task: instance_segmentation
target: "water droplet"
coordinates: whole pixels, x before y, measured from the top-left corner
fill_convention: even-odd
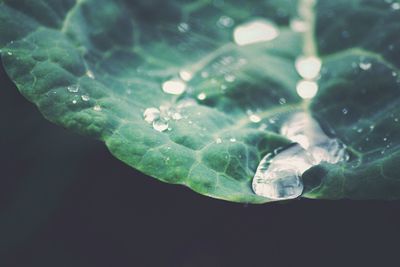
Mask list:
[[[243,24],[236,27],[234,30],[233,36],[235,43],[241,46],[248,45],[261,42],[271,41],[279,36],[279,31],[277,27],[273,22],[266,20],[261,19],[257,19]]]
[[[87,70],[86,74],[89,78],[94,79],[95,79],[95,75],[94,74],[91,70]]]
[[[193,73],[187,70],[181,70],[179,73],[180,78],[184,81],[190,81],[193,77]]]
[[[233,82],[237,79],[236,78],[235,76],[231,74],[226,74],[228,75],[224,75],[226,76],[224,77],[226,82],[232,83]]]
[[[258,167],[253,180],[253,189],[255,193],[273,200],[292,199],[301,196],[304,187],[301,179],[301,175],[310,168],[323,162],[327,162],[333,164],[340,162],[347,161],[349,157],[344,145],[338,140],[327,136],[317,122],[311,116],[306,113],[297,113],[288,119],[281,128],[281,134],[293,141],[298,143],[283,150],[281,149],[275,150],[273,155],[269,154],[263,158]]]
[[[202,93],[198,94],[197,98],[200,100],[205,100],[207,96],[206,95],[205,93]]]
[[[384,142],[387,142],[388,140],[387,136],[386,138],[385,136],[383,139]]]
[[[343,114],[346,115],[347,115],[349,111],[347,110],[349,109],[343,108],[342,111]]]
[[[230,138],[230,142],[234,143],[234,142],[238,141],[234,138]]]
[[[183,81],[179,80],[175,79],[177,80],[170,80],[163,83],[162,88],[164,92],[169,94],[178,95],[182,94],[186,89],[186,85]]]
[[[174,112],[172,115],[172,119],[175,120],[181,120],[183,118],[181,114],[177,112]]]
[[[234,21],[231,17],[225,16],[221,16],[217,22],[217,26],[221,27],[222,28],[228,28],[233,26],[234,25]]]
[[[101,106],[99,105],[95,105],[93,108],[94,111],[98,111],[98,112],[102,110]]]
[[[201,77],[204,78],[208,78],[209,77],[209,73],[207,71],[203,71],[201,74]]]
[[[361,62],[360,64],[359,62],[359,67],[363,70],[367,70],[371,69],[372,65],[372,63],[368,62]]]
[[[11,52],[7,52],[7,55],[12,56],[14,54]]]
[[[160,118],[160,110],[156,108],[148,108],[144,111],[143,116],[144,120],[149,123],[153,123],[156,120]]]
[[[72,93],[76,93],[78,92],[80,88],[79,85],[75,84],[76,85],[71,85],[67,87],[67,90]]]
[[[261,117],[255,114],[250,114],[249,116],[249,120],[254,123],[258,123],[262,120]]]
[[[73,104],[77,104],[77,100],[73,100],[72,102]]]
[[[221,138],[217,138],[215,141],[215,143],[220,144],[222,143],[222,139]]]
[[[290,22],[290,26],[293,31],[298,32],[306,32],[308,29],[308,25],[306,21],[299,19],[292,19]]]
[[[179,24],[178,27],[178,31],[182,33],[185,33],[189,31],[190,29],[190,25],[187,23],[183,22]]]
[[[155,130],[159,132],[163,132],[167,130],[169,126],[167,121],[162,119],[160,119],[153,121],[153,125],[152,123],[154,130]]]
[[[304,99],[311,99],[316,96],[317,93],[319,88],[317,83],[313,81],[312,81],[303,80],[299,81],[296,87],[297,92],[300,97]]]
[[[399,122],[399,118],[394,118],[395,123],[396,122]]]
[[[81,95],[81,99],[86,102],[90,100],[90,96],[88,95]]]
[[[296,69],[300,76],[304,78],[309,80],[317,78],[319,76],[322,65],[322,62],[320,58],[316,57],[306,57],[302,56],[296,59],[295,65]]]
[[[279,104],[281,104],[282,105],[287,103],[286,99],[284,98],[280,98],[279,100]]]
[[[391,8],[394,10],[400,10],[400,3],[396,2],[395,2],[391,4]]]

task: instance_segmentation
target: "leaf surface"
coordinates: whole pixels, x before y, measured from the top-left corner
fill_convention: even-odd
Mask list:
[[[39,1],[3,0],[0,5],[0,43],[4,65],[9,75],[26,98],[35,103],[46,118],[73,130],[102,140],[117,158],[149,175],[166,182],[185,185],[204,195],[237,202],[263,203],[271,200],[255,195],[251,188],[252,179],[259,162],[267,154],[291,142],[279,134],[280,121],[289,113],[305,110],[330,128],[347,145],[352,157],[349,162],[335,165],[323,164],[308,171],[304,176],[307,190],[304,196],[319,198],[395,198],[400,196],[399,178],[396,173],[399,157],[397,149],[399,142],[399,81],[400,43],[396,34],[400,29],[400,13],[394,4],[371,1],[319,1],[313,9],[310,0],[229,1],[169,1],[43,0]],[[309,102],[302,100],[296,92],[296,85],[301,78],[295,68],[296,58],[307,53],[319,54],[323,62],[318,95]],[[256,21],[268,25],[277,31],[276,38],[248,45],[238,45],[234,33],[238,26]],[[168,80],[185,86],[185,93],[178,95],[165,93]],[[161,119],[155,124],[145,120],[149,108],[160,110]],[[302,19],[312,21],[316,22],[304,34],[294,27]]]

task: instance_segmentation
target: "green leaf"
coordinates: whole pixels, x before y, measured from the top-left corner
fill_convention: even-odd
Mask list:
[[[102,140],[117,158],[147,174],[166,182],[185,185],[204,195],[238,202],[263,203],[271,200],[255,194],[251,188],[252,179],[261,158],[291,142],[279,134],[279,121],[288,113],[305,110],[334,130],[337,137],[347,145],[352,157],[349,162],[333,165],[323,164],[308,171],[304,176],[307,197],[324,198],[395,198],[400,196],[399,179],[396,174],[398,158],[399,130],[398,121],[400,45],[398,36],[400,13],[395,2],[357,1],[320,1],[313,8],[313,0],[287,0],[243,1],[177,0],[171,1],[73,0],[2,0],[0,4],[0,43],[2,59],[7,72],[24,96],[37,105],[46,118],[73,130]],[[295,68],[295,60],[302,55],[315,56],[319,53],[323,61],[318,95],[310,101],[303,101],[296,92],[296,85],[301,78]],[[235,27],[256,21],[268,26],[275,35],[267,41],[238,46],[233,34]],[[161,119],[155,126],[145,120],[144,115],[149,108],[161,110]],[[186,89],[181,95],[169,94],[166,82],[179,80],[178,84],[168,89]],[[300,19],[304,19],[307,31],[299,33],[293,25]]]

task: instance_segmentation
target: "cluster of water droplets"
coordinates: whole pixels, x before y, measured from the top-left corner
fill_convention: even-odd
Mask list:
[[[282,125],[280,133],[287,138],[295,143],[288,148],[276,151],[272,154],[269,154],[263,158],[258,167],[254,177],[252,186],[255,193],[273,200],[291,199],[299,197],[302,193],[304,188],[301,178],[302,174],[310,168],[323,162],[334,164],[348,160],[349,158],[345,145],[337,139],[328,137],[324,132],[316,120],[315,120],[308,114],[304,112],[300,112],[293,115]]]
[[[153,129],[159,132],[163,132],[172,129],[168,126],[171,120],[178,121],[184,118],[188,118],[188,116],[184,115],[184,109],[195,104],[193,100],[188,99],[182,101],[174,107],[171,105],[162,105],[159,107],[150,107],[145,109],[143,113],[143,119],[153,127]]]

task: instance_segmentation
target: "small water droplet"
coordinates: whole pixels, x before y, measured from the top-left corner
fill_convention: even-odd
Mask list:
[[[95,79],[95,75],[94,74],[91,70],[87,70],[86,74],[89,78],[94,79]]]
[[[185,33],[189,31],[190,29],[190,25],[187,23],[183,22],[179,24],[178,27],[178,31],[182,33]]]
[[[156,120],[160,118],[160,110],[152,107],[153,108],[148,108],[144,111],[143,116],[144,120],[149,123],[153,123]]]
[[[201,71],[201,77],[204,78],[208,78],[209,77],[209,73],[207,71],[203,71],[202,73]]]
[[[81,99],[86,102],[90,100],[90,96],[88,95],[81,95]]]
[[[266,20],[260,19],[250,21],[241,25],[237,26],[234,30],[233,36],[235,43],[241,46],[248,45],[261,42],[265,42],[273,40],[279,36],[279,31],[277,27],[273,22]]]
[[[179,73],[180,78],[184,81],[190,81],[193,77],[193,73],[187,70],[181,70]]]
[[[78,92],[80,88],[79,85],[75,84],[73,85],[71,85],[67,87],[67,90],[72,93],[76,93]]]
[[[261,120],[261,117],[255,114],[250,114],[249,116],[249,120],[254,123],[258,123],[261,122],[262,118]]]
[[[176,112],[172,114],[172,119],[175,120],[181,120],[183,118],[181,114],[177,112]]]
[[[163,132],[167,130],[169,126],[167,121],[162,119],[160,119],[153,121],[153,125],[152,123],[154,130],[155,130],[159,132]]]
[[[7,52],[7,55],[12,56],[14,54],[11,52]]]
[[[77,104],[77,100],[73,100],[72,102],[73,104]]]
[[[234,20],[230,17],[226,16],[222,16],[218,19],[217,23],[217,27],[218,26],[222,28],[228,28],[233,26],[234,24]]]
[[[235,81],[236,79],[235,75],[230,74],[226,74],[228,75],[224,75],[226,76],[224,77],[226,82],[227,82],[231,83]]]
[[[386,138],[385,136],[383,139],[384,142],[387,142],[388,140],[387,136]]]
[[[98,111],[98,112],[102,110],[101,106],[99,105],[95,105],[93,108],[94,111]]]
[[[186,83],[181,80],[175,79],[177,80],[170,80],[163,83],[162,88],[164,92],[169,94],[178,95],[182,94],[186,89]]]
[[[284,98],[280,98],[279,100],[279,104],[281,104],[282,105],[287,103],[286,99]]]
[[[349,111],[348,110],[347,108],[343,108],[342,111],[343,114],[346,115],[347,115]]]
[[[217,138],[215,141],[215,143],[220,144],[222,143],[222,139],[221,138]]]
[[[371,69],[372,65],[372,63],[370,62],[361,62],[360,61],[359,66],[361,69],[366,71],[367,70]]]
[[[234,142],[238,141],[234,138],[230,138],[230,142],[234,143]]]
[[[197,98],[200,100],[205,100],[207,96],[206,95],[205,93],[202,93],[198,94]]]

